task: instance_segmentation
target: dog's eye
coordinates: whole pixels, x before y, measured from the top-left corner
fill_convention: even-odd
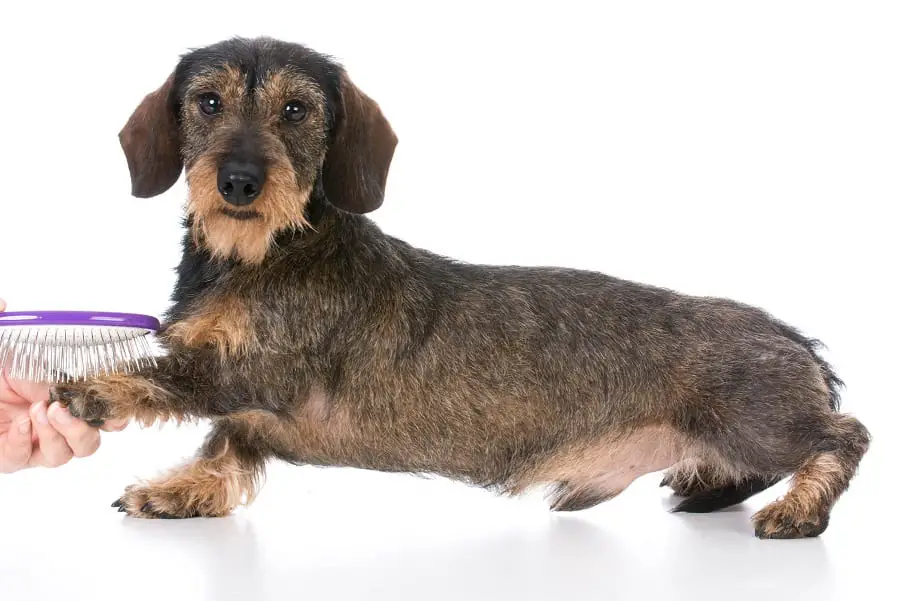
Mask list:
[[[283,111],[283,115],[286,120],[293,122],[300,122],[304,120],[307,114],[306,107],[298,101],[294,100],[286,104]]]
[[[220,97],[214,93],[204,93],[199,96],[199,107],[202,112],[207,115],[214,115],[220,113],[222,109],[222,103]]]

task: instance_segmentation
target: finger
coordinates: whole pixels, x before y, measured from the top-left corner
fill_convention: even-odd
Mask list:
[[[128,424],[128,420],[122,419],[115,419],[111,420],[105,421],[101,428],[103,430],[109,432],[118,432],[124,430]]]
[[[5,440],[0,441],[0,473],[10,473],[26,467],[32,454],[32,426],[30,417],[26,414],[16,422],[12,423]]]
[[[50,421],[46,402],[34,403],[31,410],[32,420],[38,436],[38,446],[43,459],[41,464],[47,467],[58,467],[68,462],[74,455],[66,440]]]
[[[96,452],[100,445],[100,434],[98,430],[90,426],[82,420],[76,419],[68,410],[57,403],[53,403],[50,407],[48,413],[52,425],[65,440],[75,457],[86,457]]]
[[[0,299],[0,312],[5,311],[6,306],[6,302],[2,299]]]
[[[49,400],[49,388],[47,384],[22,380],[17,380],[9,378],[8,385],[11,391],[19,397],[26,400],[31,403],[36,403]]]
[[[128,420],[111,420],[106,422],[101,426],[101,430],[109,432],[118,432],[124,430],[128,424]]]

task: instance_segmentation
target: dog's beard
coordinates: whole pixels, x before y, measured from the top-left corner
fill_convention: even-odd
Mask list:
[[[225,203],[217,189],[217,168],[213,160],[205,156],[195,163],[187,173],[186,178],[189,189],[188,213],[192,220],[192,233],[196,244],[207,249],[214,257],[224,259],[235,257],[246,263],[257,264],[263,261],[277,234],[286,230],[303,228],[309,226],[304,216],[304,210],[312,190],[299,188],[293,168],[288,161],[283,160],[269,166],[265,183],[261,194],[249,208],[238,210]]]

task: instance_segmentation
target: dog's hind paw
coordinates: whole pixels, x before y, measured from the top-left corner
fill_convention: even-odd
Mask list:
[[[818,514],[813,514],[794,503],[783,499],[774,502],[765,507],[753,516],[756,537],[767,539],[787,539],[817,537],[827,529],[829,521],[828,513]]]

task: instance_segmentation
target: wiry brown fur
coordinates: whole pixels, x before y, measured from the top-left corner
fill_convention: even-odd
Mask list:
[[[301,46],[263,39],[229,41],[191,53],[176,67],[167,103],[156,94],[138,108],[140,125],[152,111],[177,110],[177,131],[156,132],[167,139],[178,139],[191,190],[185,247],[158,367],[134,374],[57,387],[55,394],[85,418],[134,417],[144,422],[176,415],[212,418],[213,428],[195,463],[126,493],[120,507],[136,517],[216,516],[229,511],[270,457],[297,463],[437,474],[511,494],[549,484],[555,510],[584,509],[616,495],[641,474],[671,468],[666,482],[688,497],[679,510],[709,511],[738,502],[793,473],[796,477],[788,495],[755,516],[759,537],[816,535],[823,530],[831,507],[848,484],[869,444],[869,433],[856,419],[837,413],[839,379],[819,354],[816,343],[763,311],[725,299],[698,298],[597,273],[569,269],[471,265],[445,259],[388,236],[362,214],[380,206],[396,138],[379,108],[331,61]],[[216,196],[215,169],[229,153],[248,152],[269,170],[262,196],[243,211],[259,211],[259,219],[236,219],[221,211],[226,202]],[[166,148],[139,129],[123,134],[123,148],[145,189],[165,187],[174,158],[154,156]],[[279,108],[293,96],[306,103],[310,116],[300,124],[279,121]],[[196,93],[213,90],[223,97],[225,109],[209,119],[197,111]]]
[[[638,477],[670,466],[689,453],[690,442],[680,433],[668,426],[647,426],[624,435],[615,435],[585,444],[581,443],[574,445],[567,451],[562,451],[527,473],[520,476],[522,491],[536,483],[549,482],[558,483],[553,492],[551,508],[558,510],[578,510],[612,498],[620,493]],[[511,492],[520,492],[517,487]]]
[[[258,264],[264,259],[278,233],[308,226],[304,213],[319,168],[324,158],[324,99],[320,90],[305,76],[288,68],[270,73],[265,84],[255,91],[253,109],[246,109],[245,74],[231,64],[219,69],[210,69],[193,78],[187,87],[186,95],[195,95],[214,90],[219,92],[225,107],[223,114],[216,119],[214,125],[191,104],[184,104],[180,112],[186,140],[183,152],[190,195],[187,209],[196,243],[209,250],[214,258],[225,259],[235,255],[245,262]],[[229,151],[235,137],[245,129],[248,119],[258,123],[254,144],[269,163],[267,181],[261,195],[247,211],[258,215],[253,219],[238,221],[222,213],[223,201],[216,185],[217,164]],[[278,107],[286,100],[299,96],[308,99],[310,113],[303,125],[303,135],[283,139],[279,134]],[[293,153],[313,158],[299,170],[290,159],[288,145],[293,146]]]
[[[96,378],[85,383],[80,391],[81,396],[78,411],[90,424],[99,425],[106,419],[133,421],[145,426],[149,426],[157,422],[180,422],[192,419],[183,409],[176,399],[154,381],[139,375],[119,374],[113,374],[100,378]],[[71,392],[63,387],[51,390],[51,400],[66,404],[72,400]]]
[[[183,518],[203,516],[218,517],[227,515],[240,505],[252,503],[257,495],[263,473],[262,464],[249,464],[236,454],[226,438],[214,446],[209,446],[202,451],[197,458],[149,482],[144,482],[127,487],[122,497],[112,504],[121,511],[138,517]]]
[[[308,225],[304,217],[304,211],[311,190],[298,188],[293,170],[289,162],[282,157],[270,168],[266,187],[252,210],[259,216],[254,219],[240,221],[221,213],[222,198],[215,186],[217,167],[208,157],[201,157],[188,172],[187,179],[191,194],[187,212],[192,218],[192,233],[197,245],[207,248],[215,258],[226,259],[236,254],[243,262],[258,264],[263,261],[273,242],[275,234],[294,228],[301,228]]]
[[[239,297],[224,297],[204,300],[195,308],[190,317],[171,324],[166,331],[167,339],[189,348],[199,348],[208,347],[215,348],[223,357],[232,356],[240,356],[258,349],[261,343],[253,328],[250,316],[247,308]]]
[[[669,486],[676,495],[686,497],[704,490],[718,488],[736,480],[740,476],[732,471],[727,463],[723,462],[715,464],[708,461],[701,463],[699,459],[695,457],[683,460],[667,470],[660,486]]]

